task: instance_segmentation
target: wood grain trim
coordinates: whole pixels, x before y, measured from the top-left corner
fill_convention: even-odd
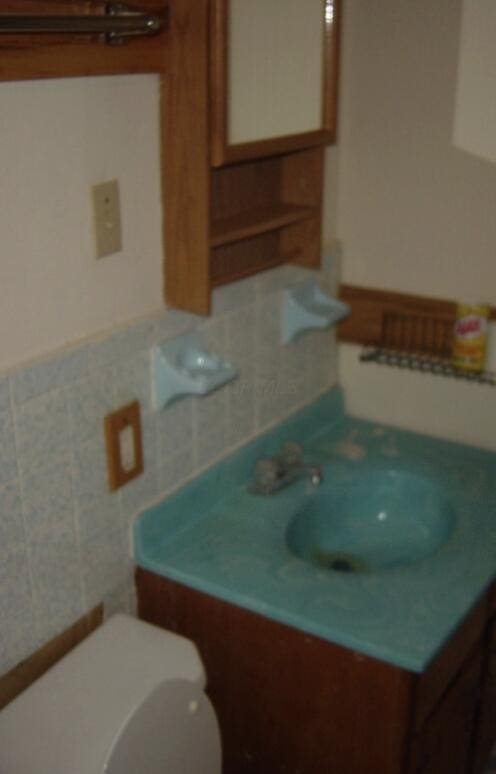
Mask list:
[[[164,269],[166,302],[172,306],[200,314],[208,314],[210,310],[210,188],[208,98],[208,69],[209,63],[208,38],[209,0],[172,0],[169,11],[170,37],[168,51],[168,76],[163,85],[162,106],[162,188],[166,202],[164,224],[164,239],[167,257]]]
[[[111,46],[102,43],[96,38],[63,35],[18,35],[0,35],[0,81],[69,77],[164,72],[168,33],[166,28],[156,36],[131,40],[124,44]],[[101,14],[104,4],[101,0],[75,0],[0,0],[0,14],[17,13],[73,15],[84,15]],[[165,14],[168,7],[168,0],[134,0],[130,5],[139,10]]]
[[[328,143],[336,143],[337,127],[337,113],[340,51],[341,5],[341,0],[325,0],[324,39],[323,64],[323,114],[322,121],[324,129],[329,133]]]
[[[51,640],[30,656],[0,678],[0,710],[4,707],[39,678],[92,632],[101,625],[103,618],[103,605],[100,604],[59,635]]]
[[[491,618],[496,615],[496,582],[493,582],[490,588],[488,595],[488,607],[489,611],[488,613],[488,617]]]
[[[276,137],[264,140],[242,143],[230,146],[226,146],[222,159],[222,163],[230,163],[268,156],[280,155],[317,146],[331,143],[333,139],[333,133],[325,128],[293,135]]]
[[[456,311],[456,302],[450,300],[421,296],[394,291],[375,289],[345,284],[341,286],[339,297],[351,307],[351,314],[339,324],[337,329],[338,339],[343,342],[361,344],[380,344],[383,312],[395,312],[399,314],[435,317],[441,319],[454,322]],[[496,308],[491,308],[491,319],[496,319]]]
[[[211,165],[216,166],[221,166],[225,159],[225,154],[227,143],[227,101],[228,79],[227,72],[228,62],[227,43],[229,30],[228,11],[228,0],[215,0],[211,3],[210,26],[210,117],[211,139]]]

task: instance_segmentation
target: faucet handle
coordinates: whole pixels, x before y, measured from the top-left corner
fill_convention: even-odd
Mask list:
[[[281,450],[281,455],[285,463],[290,465],[294,465],[299,464],[302,462],[304,450],[302,445],[297,442],[293,441],[287,441],[283,443]]]
[[[269,488],[282,477],[283,470],[278,458],[262,458],[256,461],[254,469],[254,482],[257,487],[264,489]]]

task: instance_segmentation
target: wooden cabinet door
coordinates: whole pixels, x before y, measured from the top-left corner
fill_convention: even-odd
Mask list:
[[[484,671],[482,676],[480,698],[474,737],[474,745],[472,763],[469,774],[478,774],[483,771],[489,757],[492,748],[496,741],[496,620],[490,631],[488,641],[488,651]]]
[[[215,0],[212,4],[211,33],[211,103],[212,159],[214,167],[230,162],[282,153],[333,141],[336,126],[339,0]]]
[[[409,770],[409,774],[466,774],[468,763],[476,709],[482,660],[482,649],[479,649],[461,673],[431,716],[427,720],[423,729],[413,741]]]

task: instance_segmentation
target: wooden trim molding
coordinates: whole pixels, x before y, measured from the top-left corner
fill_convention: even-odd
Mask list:
[[[45,673],[92,632],[101,625],[103,618],[103,605],[100,604],[59,635],[52,639],[38,650],[0,678],[0,710]]]
[[[338,340],[342,342],[361,344],[381,344],[381,339],[383,314],[387,312],[403,315],[424,316],[454,323],[457,302],[433,297],[426,297],[394,291],[375,289],[345,284],[341,286],[339,298],[350,306],[351,314],[339,324],[337,330]],[[496,308],[491,308],[491,319],[496,319]]]
[[[164,265],[165,299],[172,306],[201,314],[210,314],[210,170],[209,161],[208,82],[209,48],[208,42],[209,0],[174,0],[170,6],[169,14],[170,38],[168,50],[168,75],[162,95],[162,188],[166,205],[164,209],[164,238],[166,259]]]
[[[217,152],[213,158],[213,165],[219,165],[277,155],[281,155],[304,149],[333,143],[334,139],[334,133],[326,128],[294,135],[290,135],[231,145],[226,145],[221,158]]]
[[[342,9],[340,0],[325,0],[324,42],[323,61],[324,82],[323,117],[323,127],[327,135],[326,143],[336,143],[337,135],[337,117],[338,95],[340,51],[340,34]]]
[[[211,147],[211,161],[214,166],[220,166],[224,161],[227,144],[227,101],[228,77],[227,73],[228,61],[227,47],[228,31],[228,0],[217,0],[210,4],[210,125]]]

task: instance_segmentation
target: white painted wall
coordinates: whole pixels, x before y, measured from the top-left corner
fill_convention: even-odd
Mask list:
[[[460,148],[496,163],[496,3],[492,0],[463,0],[463,9],[458,71],[454,135],[454,143]]]
[[[452,145],[456,78],[462,0],[374,0],[349,0],[344,9],[339,144],[339,190],[338,213],[339,234],[344,242],[344,280],[351,283],[456,299],[471,297],[496,304],[496,166],[459,151]]]
[[[337,232],[343,243],[343,281],[354,284],[444,298],[478,300],[496,304],[496,166],[457,149],[452,144],[462,0],[348,0],[343,15],[342,70],[338,158],[338,203]],[[349,410],[358,415],[496,449],[496,390],[357,363],[357,348],[341,347],[340,379],[344,386]]]
[[[338,364],[341,384],[344,388],[347,411],[355,416],[412,430],[429,435],[469,444],[496,451],[496,403],[495,388],[485,385],[476,386],[466,381],[451,379],[403,369],[359,363],[360,346],[340,345]]]
[[[158,78],[150,75],[57,80],[0,84],[0,246],[0,369],[11,367],[60,346],[149,313],[162,307],[162,253],[159,163],[159,105]],[[120,183],[124,251],[99,261],[94,260],[93,230],[90,191],[91,184],[116,177]]]

